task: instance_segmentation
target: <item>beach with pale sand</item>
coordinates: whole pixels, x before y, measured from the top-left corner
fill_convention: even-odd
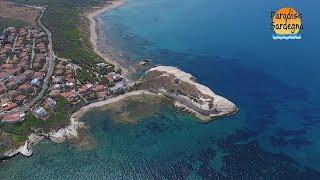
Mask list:
[[[116,66],[122,69],[122,74],[125,76],[129,75],[128,74],[128,70],[122,66],[117,62],[110,57],[105,54],[99,49],[98,40],[99,37],[98,32],[98,21],[97,16],[105,12],[121,6],[126,2],[123,0],[119,0],[115,1],[109,2],[101,7],[98,7],[92,11],[86,14],[86,16],[89,20],[90,24],[90,42],[92,46],[93,51],[99,55],[101,57],[107,62]]]
[[[147,92],[131,92],[133,93],[128,93],[117,97],[108,99],[108,100],[90,104],[81,108],[81,109],[73,114],[70,119],[70,125],[64,128],[52,131],[46,134],[39,135],[31,134],[25,144],[18,149],[14,149],[5,153],[5,157],[12,157],[18,154],[21,154],[25,156],[32,156],[32,146],[48,137],[52,141],[58,143],[64,142],[67,139],[78,138],[78,128],[85,128],[85,123],[78,121],[80,117],[84,115],[84,113],[91,109],[112,103],[133,95],[136,95]],[[96,17],[102,13],[111,9],[120,7],[126,2],[123,0],[119,0],[117,1],[110,2],[100,7],[95,7],[93,10],[86,14],[86,16],[89,20],[90,24],[90,41],[94,52],[101,56],[105,61],[121,68],[123,76],[125,76],[128,74],[126,69],[124,68],[118,63],[107,56],[101,52],[98,46],[98,35],[97,31],[98,31],[97,21]]]
[[[164,91],[153,92],[142,89],[138,90],[133,91],[102,101],[95,102],[82,107],[82,108],[71,115],[70,119],[70,123],[67,127],[52,131],[48,133],[37,135],[36,142],[34,136],[30,136],[28,141],[22,146],[18,150],[14,150],[8,153],[7,156],[13,156],[20,153],[26,156],[32,156],[32,146],[45,138],[49,138],[52,142],[61,143],[68,139],[79,138],[78,129],[81,128],[86,128],[85,124],[79,120],[84,114],[93,109],[106,106],[123,100],[135,96],[148,95],[152,95],[166,97],[166,93],[160,93]],[[171,75],[180,80],[192,86],[202,94],[215,99],[215,104],[221,111],[220,113],[213,115],[204,115],[194,109],[209,110],[208,100],[204,99],[205,104],[199,104],[187,98],[188,103],[192,105],[191,107],[187,106],[181,102],[173,98],[173,104],[177,107],[193,114],[204,122],[206,122],[213,117],[222,116],[233,114],[238,111],[235,104],[224,98],[215,94],[212,90],[205,86],[197,83],[194,81],[194,77],[190,74],[184,72],[177,68],[168,66],[158,66],[148,70],[149,73],[155,71],[164,72],[164,75]],[[128,70],[120,65],[120,64],[104,53],[99,48],[98,42],[99,34],[98,36],[99,29],[97,16],[112,9],[122,6],[125,2],[124,0],[109,2],[109,3],[103,6],[95,8],[96,9],[86,14],[86,16],[90,22],[90,41],[92,45],[93,51],[103,58],[107,62],[116,66],[122,69],[122,73],[125,78],[128,74]]]

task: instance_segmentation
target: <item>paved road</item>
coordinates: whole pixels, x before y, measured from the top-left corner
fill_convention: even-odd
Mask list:
[[[47,69],[47,74],[43,82],[42,88],[41,90],[35,98],[27,104],[21,107],[20,107],[8,112],[4,112],[0,114],[0,116],[9,115],[9,114],[25,112],[25,111],[30,109],[35,103],[43,98],[45,94],[46,88],[47,90],[49,86],[48,84],[53,71],[54,66],[55,58],[54,52],[52,46],[52,40],[50,31],[42,24],[41,19],[45,11],[45,8],[41,7],[39,7],[29,6],[40,10],[41,10],[41,13],[37,21],[38,25],[45,31],[48,37],[49,42],[48,46],[49,52],[48,59],[49,61]]]
[[[41,19],[45,11],[45,8],[40,8],[41,12],[41,13],[38,19],[38,23],[41,28],[44,29],[48,37],[49,44],[48,45],[49,53],[48,57],[49,63],[46,77],[45,77],[41,91],[39,93],[36,98],[31,101],[27,106],[27,108],[29,108],[33,106],[36,102],[44,97],[45,92],[48,88],[48,84],[53,71],[55,58],[54,52],[52,46],[52,39],[50,31],[42,24]]]
[[[32,43],[32,51],[30,65],[30,69],[32,69],[33,65],[34,58],[35,54],[35,49],[34,51],[35,47],[35,38],[33,38]]]

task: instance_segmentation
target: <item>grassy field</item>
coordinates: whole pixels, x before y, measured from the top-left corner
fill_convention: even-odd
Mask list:
[[[89,39],[89,26],[88,22],[82,13],[87,10],[91,7],[98,6],[107,2],[109,0],[12,0],[16,2],[23,4],[28,4],[39,5],[47,7],[47,9],[43,17],[43,22],[46,27],[50,30],[53,35],[53,47],[55,52],[58,56],[70,59],[75,63],[85,68],[89,69],[99,62],[103,62],[102,58],[92,51],[91,45]]]
[[[22,26],[29,25],[29,23],[19,20],[8,18],[6,18],[0,17],[0,32],[1,32],[6,28],[10,26],[14,26],[17,27]]]
[[[36,21],[35,21],[40,13],[40,10],[35,9],[30,7],[23,6],[17,5],[19,4],[14,4],[6,0],[0,0],[0,17],[7,18],[11,18],[12,20],[9,21],[14,21],[13,19],[17,20],[26,22],[33,25],[36,24]]]

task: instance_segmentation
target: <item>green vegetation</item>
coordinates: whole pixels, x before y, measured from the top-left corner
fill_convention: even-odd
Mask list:
[[[57,100],[57,104],[54,110],[53,110],[49,112],[50,114],[47,120],[43,122],[45,123],[40,127],[46,132],[50,131],[52,129],[57,129],[62,128],[68,125],[70,121],[70,115],[69,115],[72,111],[72,104],[65,99],[63,98],[58,98]]]
[[[3,154],[6,150],[6,148],[2,146],[0,146],[0,154]]]
[[[52,33],[53,45],[54,50],[57,54],[59,56],[70,59],[75,63],[83,67],[88,69],[92,67],[99,62],[103,62],[102,58],[92,51],[89,39],[88,28],[88,23],[86,19],[83,14],[84,10],[90,7],[94,7],[107,2],[109,0],[40,0],[12,0],[24,4],[31,4],[43,6],[48,7],[44,15],[42,20],[44,24]]]
[[[88,21],[84,16],[84,11],[88,10],[91,7],[98,6],[109,1],[110,0],[11,0],[11,1],[22,4],[37,5],[46,7],[46,10],[42,19],[43,24],[49,29],[52,34],[53,48],[57,55],[64,58],[71,59],[73,63],[80,65],[83,69],[77,72],[77,77],[81,83],[100,81],[91,71],[100,72],[95,67],[97,63],[104,62],[102,58],[92,51],[92,48],[89,39],[89,26]],[[47,132],[53,129],[64,127],[69,124],[70,115],[75,109],[75,107],[65,99],[58,99],[56,109],[49,112],[50,114],[48,119],[44,120],[37,118],[30,112],[26,115],[26,119],[24,121],[14,125],[4,124],[0,124],[0,130],[12,134],[14,143],[26,141],[28,135],[32,132],[31,128],[40,128]],[[9,26],[17,26],[26,25],[28,24],[22,21],[4,18],[0,18],[0,30],[1,30]],[[109,65],[110,69],[107,70],[111,72],[114,68],[114,65]],[[105,79],[103,83],[108,83]],[[103,71],[101,72],[104,74],[107,72]],[[87,70],[91,70],[90,74]]]
[[[76,75],[76,79],[79,80],[80,83],[82,84],[89,83],[93,83],[98,81],[97,77],[93,74],[84,69],[77,69]]]
[[[0,32],[1,32],[6,28],[10,26],[14,26],[16,27],[29,25],[28,23],[23,21],[9,18],[6,18],[0,17]]]
[[[48,132],[53,129],[58,129],[66,126],[69,124],[70,118],[69,114],[72,112],[72,104],[67,101],[67,100],[63,98],[59,98],[57,101],[57,105],[54,111],[51,111],[49,117],[45,120],[37,118],[32,112],[28,112],[24,121],[18,123],[13,125],[7,124],[2,124],[0,125],[0,129],[6,132],[14,135],[14,142],[23,142],[27,140],[28,135],[32,132],[31,128],[36,128],[34,129],[41,128],[44,132]]]
[[[101,79],[101,83],[107,86],[110,84],[109,80],[107,78],[103,77]]]
[[[0,155],[12,148],[16,148],[22,145],[22,143],[20,143],[14,142],[14,136],[11,134],[10,134],[3,132],[0,136]]]
[[[37,127],[41,127],[44,123],[44,121],[35,117],[30,111],[26,116],[26,117],[25,121],[23,121],[15,125],[15,127],[12,133],[14,136],[14,141],[17,142],[22,142],[26,140],[27,140],[27,136],[32,132],[31,129],[32,127],[36,128]]]

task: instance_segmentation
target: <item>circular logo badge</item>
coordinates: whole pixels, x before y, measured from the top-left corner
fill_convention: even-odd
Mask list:
[[[302,29],[302,15],[298,13],[295,9],[287,7],[286,7],[278,10],[274,13],[272,21],[273,25],[273,29],[276,34],[279,35],[295,35],[299,33],[300,29]]]

